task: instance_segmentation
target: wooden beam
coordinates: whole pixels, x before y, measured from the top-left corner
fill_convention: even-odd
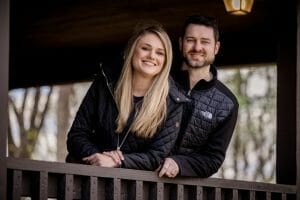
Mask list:
[[[6,150],[7,144],[6,146],[7,137],[8,113],[7,109],[8,101],[8,80],[9,58],[9,0],[1,0],[0,3],[0,61],[0,117],[0,199],[7,199],[6,192],[7,175],[6,160]]]
[[[255,6],[250,15],[246,15],[242,17],[238,17],[226,14],[223,2],[218,0],[204,0],[200,1],[190,0],[183,1],[179,0],[166,0],[162,1],[158,0],[131,0],[130,2],[121,0],[111,1],[103,1],[91,0],[88,5],[83,1],[70,2],[58,1],[51,1],[51,5],[34,1],[17,1],[18,8],[16,25],[18,25],[18,33],[24,46],[49,47],[84,46],[107,44],[117,43],[126,41],[131,34],[132,30],[136,23],[144,19],[152,19],[157,20],[163,24],[170,30],[169,34],[178,36],[182,22],[188,14],[196,13],[200,13],[204,15],[216,16],[220,21],[222,31],[226,31],[253,30],[254,25],[256,31],[268,24],[269,16],[271,12],[266,12],[268,8],[268,1],[256,1]]]
[[[275,62],[277,53],[276,48],[277,43],[276,36],[277,24],[273,25],[274,8],[271,0],[265,0],[255,1],[251,14],[239,17],[226,13],[223,2],[219,0],[187,0],[183,2],[179,0],[137,0],[125,1],[119,0],[113,1],[105,0],[99,1],[93,0],[87,5],[84,0],[74,1],[63,1],[55,0],[44,2],[29,1],[14,1],[11,17],[11,48],[10,57],[12,57],[10,65],[10,89],[22,87],[28,87],[40,85],[48,85],[84,81],[90,80],[96,70],[94,66],[98,66],[99,60],[115,60],[115,56],[122,54],[125,45],[132,32],[135,25],[143,19],[154,19],[163,24],[173,42],[173,47],[177,52],[178,39],[182,24],[187,15],[197,13],[216,17],[219,22],[221,33],[221,48],[216,61],[216,65],[230,65]]]

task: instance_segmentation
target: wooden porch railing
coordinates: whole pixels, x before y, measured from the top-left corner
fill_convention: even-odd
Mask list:
[[[7,181],[7,194],[9,199],[21,199],[21,197],[27,197],[44,200],[49,198],[60,199],[108,199],[110,198],[119,200],[128,199],[134,199],[138,200],[147,199],[171,199],[169,198],[184,200],[188,199],[205,200],[224,200],[231,199],[236,200],[247,199],[251,200],[262,199],[266,200],[277,199],[283,200],[296,199],[296,186],[292,185],[284,185],[263,183],[209,178],[205,179],[195,178],[177,178],[173,179],[167,178],[159,178],[155,172],[125,169],[107,168],[76,164],[63,163],[39,161],[11,158],[7,158],[7,172],[8,176]]]

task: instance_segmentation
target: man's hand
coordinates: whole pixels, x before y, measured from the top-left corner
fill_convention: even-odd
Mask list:
[[[114,161],[111,157],[100,153],[96,153],[82,159],[82,160],[88,164],[96,166],[107,167],[118,167],[119,165],[118,163]]]
[[[164,175],[171,178],[176,177],[179,172],[179,167],[177,163],[171,158],[166,158],[163,165],[161,169],[160,168],[159,177],[165,176]]]

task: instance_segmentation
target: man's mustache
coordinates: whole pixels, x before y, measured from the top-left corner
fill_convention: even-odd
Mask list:
[[[192,51],[188,51],[188,53],[201,53],[201,54],[205,52],[201,51],[191,50]]]

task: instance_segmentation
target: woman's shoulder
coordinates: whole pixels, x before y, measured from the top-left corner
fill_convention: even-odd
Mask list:
[[[121,70],[120,65],[120,63],[112,63],[103,62],[99,63],[99,66],[95,75],[95,78],[98,79],[108,79],[109,82],[114,82],[119,78]]]
[[[187,95],[185,95],[183,90],[181,90],[179,86],[176,83],[170,75],[169,80],[169,98],[173,100],[174,102],[179,103],[186,103],[190,101],[190,99],[185,96]]]

